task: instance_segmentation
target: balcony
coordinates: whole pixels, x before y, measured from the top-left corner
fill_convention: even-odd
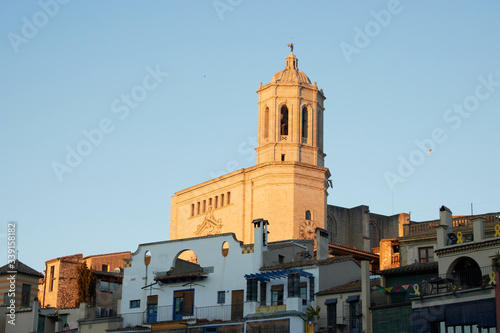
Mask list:
[[[494,225],[500,223],[500,213],[491,213],[489,214],[454,217],[452,220],[454,232],[463,231],[461,232],[468,230],[472,231],[472,219],[479,218],[484,218],[486,222],[485,223],[485,227],[486,231],[494,231]],[[408,224],[403,225],[404,231],[404,237],[414,237],[430,235],[429,236],[435,235],[435,227],[440,225],[440,220],[432,220],[434,221],[416,222],[411,222]]]
[[[174,306],[158,306],[156,313],[151,313],[147,311],[128,313],[123,313],[122,316],[124,319],[124,325],[133,327],[157,322],[180,321],[205,322],[237,321],[242,319],[243,315],[243,308],[239,309],[237,306],[225,305],[216,305],[218,306],[194,307],[192,313],[186,313],[179,315],[174,315]]]

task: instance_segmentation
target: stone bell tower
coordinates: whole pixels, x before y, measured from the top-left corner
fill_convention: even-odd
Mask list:
[[[315,238],[316,227],[325,228],[327,187],[330,171],[324,167],[323,132],[324,94],[304,73],[298,70],[298,61],[292,50],[286,59],[285,69],[275,74],[269,83],[259,87],[258,115],[259,119],[257,157],[257,165],[247,168],[238,170],[177,192],[171,200],[170,239],[194,237],[230,232],[235,233],[237,238],[245,243],[255,243],[252,221],[259,219],[268,220],[269,241],[275,241],[306,238]]]
[[[323,104],[325,97],[322,91],[318,89],[316,82],[312,84],[308,77],[302,72],[298,70],[298,60],[292,51],[286,59],[286,65],[285,69],[275,74],[270,83],[264,86],[260,86],[258,91],[259,97],[259,123],[257,157],[257,163],[272,161],[287,161],[300,162],[313,165],[324,166],[323,139],[323,115],[324,109]]]

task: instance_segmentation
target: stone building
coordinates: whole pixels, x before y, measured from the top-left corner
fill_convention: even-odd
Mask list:
[[[122,272],[124,265],[123,259],[130,258],[130,252],[121,252],[83,257],[82,253],[53,259],[46,262],[45,277],[41,280],[38,295],[41,307],[66,308],[74,307],[78,297],[77,278],[77,269],[85,262],[88,267],[100,272]]]
[[[236,171],[177,192],[171,199],[170,239],[178,239],[231,232],[235,233],[237,238],[248,244],[253,242],[253,235],[250,224],[245,222],[264,217],[269,221],[270,241],[313,238],[317,227],[324,228],[326,219],[326,200],[330,174],[329,170],[324,166],[323,133],[324,93],[305,74],[298,69],[298,58],[291,52],[286,59],[285,69],[275,74],[267,85],[260,84],[258,91],[258,132],[257,165]]]

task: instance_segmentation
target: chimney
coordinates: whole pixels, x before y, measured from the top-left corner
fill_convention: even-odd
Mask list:
[[[320,228],[316,228],[316,251],[317,251],[316,255],[316,259],[319,260],[327,259],[329,256],[329,234],[327,230]]]
[[[481,241],[485,239],[485,219],[483,218],[474,218],[473,220],[472,218],[473,229],[473,233],[474,241],[479,242],[477,241]]]
[[[453,226],[452,213],[449,208],[448,208],[443,205],[440,209],[440,225],[436,226],[437,240],[437,248],[442,248],[446,246],[448,242],[448,234],[453,232]]]
[[[262,265],[263,260],[262,253],[267,250],[267,233],[268,235],[267,229],[268,221],[261,218],[262,219],[256,219],[251,222],[254,224],[254,255],[256,267],[255,268],[259,269]]]
[[[443,205],[440,209],[440,223],[441,225],[445,225],[449,228],[453,228],[453,225],[452,214],[451,210]],[[449,231],[452,232],[452,230]]]

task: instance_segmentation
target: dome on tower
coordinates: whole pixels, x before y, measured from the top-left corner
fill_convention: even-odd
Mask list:
[[[292,51],[286,59],[286,68],[279,72],[274,75],[270,83],[289,83],[308,84],[312,83],[304,72],[298,70],[298,60]]]

